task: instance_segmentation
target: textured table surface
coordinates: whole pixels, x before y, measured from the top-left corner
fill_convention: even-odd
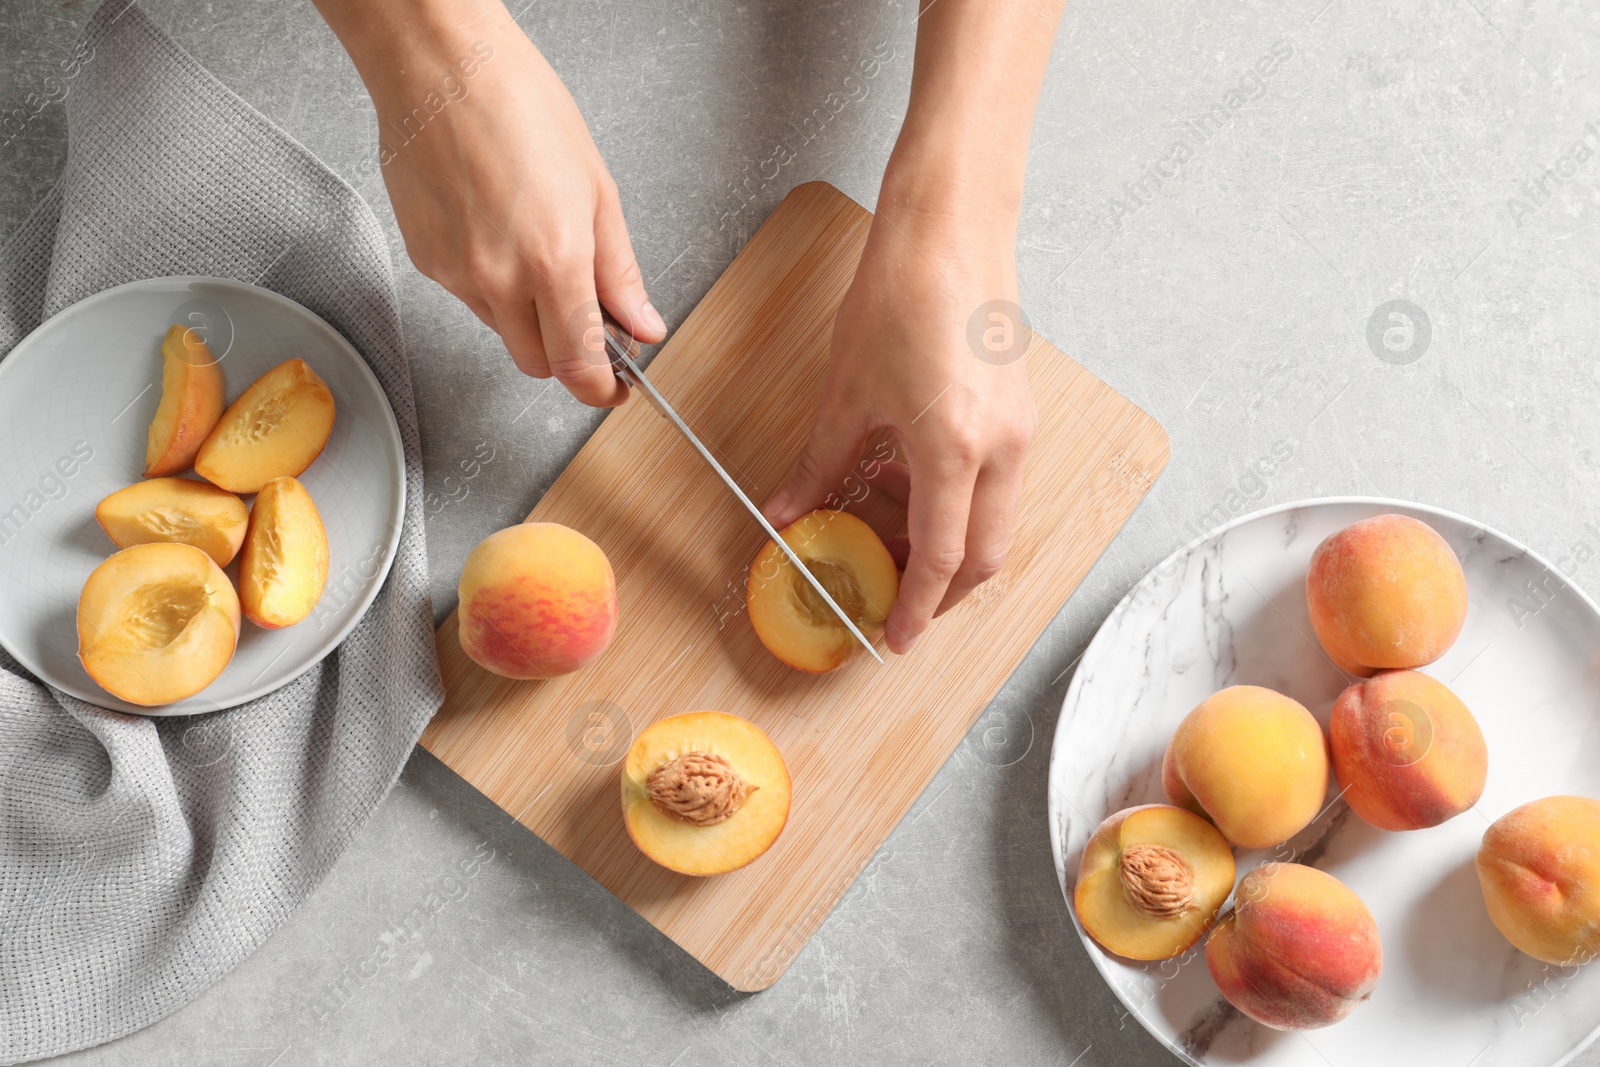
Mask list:
[[[1047,752],[1075,657],[1128,586],[1173,549],[1218,522],[1272,502],[1343,492],[1411,498],[1466,513],[1534,546],[1584,589],[1600,590],[1599,360],[1600,14],[1588,0],[1438,0],[1139,3],[1072,7],[1063,21],[1036,125],[1019,241],[1022,298],[1035,327],[1164,423],[1174,450],[1165,475],[1009,684],[782,981],[762,995],[737,995],[419,749],[394,792],[309,904],[244,965],[185,1010],[135,1036],[58,1061],[65,1064],[481,1064],[982,1063],[1120,1065],[1173,1063],[1121,1008],[1090,967],[1054,880],[1044,817]],[[896,2],[528,1],[517,16],[571,87],[619,184],[646,279],[669,324],[680,321],[790,186],[822,177],[871,207],[908,91],[915,5]],[[382,215],[392,237],[424,434],[434,606],[442,618],[470,545],[528,511],[601,417],[513,368],[495,337],[406,261],[377,169],[373,112],[353,69],[308,3],[149,0],[148,11],[213,73],[345,175]],[[0,234],[11,231],[58,174],[66,150],[62,108],[32,106],[92,5],[0,1],[0,110],[22,109],[22,130],[0,150]],[[773,174],[773,146],[782,141],[794,158]]]

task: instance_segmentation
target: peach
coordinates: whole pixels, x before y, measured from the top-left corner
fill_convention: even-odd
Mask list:
[[[220,674],[234,654],[240,628],[240,607],[233,586],[212,558],[194,546],[172,543],[151,543],[123,549],[102,562],[89,576],[80,595],[77,611],[80,659],[91,678],[110,693],[131,703],[149,706],[179,701],[200,691]]]
[[[641,732],[630,747],[621,772],[621,799],[625,825],[635,844],[654,862],[684,875],[707,876],[732,871],[756,859],[772,845],[787,823],[792,783],[781,753],[761,729],[743,718],[714,711],[697,711],[660,720]]]
[[[1487,770],[1487,751],[1482,732],[1470,711],[1445,684],[1412,670],[1390,670],[1347,687],[1333,706],[1329,734],[1334,773],[1344,789],[1343,797],[1360,818],[1381,829],[1403,831],[1436,826],[1472,807],[1483,793]]]
[[[240,556],[239,595],[243,612],[252,623],[267,629],[283,628],[301,621],[313,611],[322,594],[329,569],[329,546],[320,514],[309,492],[293,477],[270,479],[261,489],[252,506],[248,533]]]
[[[1247,848],[1266,848],[1283,842],[1309,824],[1323,806],[1330,777],[1326,743],[1320,724],[1303,705],[1268,688],[1244,685],[1224,689],[1201,703],[1184,718],[1164,754],[1161,779],[1169,800],[1211,820],[1230,843]]]
[[[1324,1027],[1345,1018],[1356,1006],[1370,997],[1382,969],[1382,948],[1375,920],[1357,895],[1332,875],[1305,865],[1270,862],[1247,873],[1236,889],[1234,906],[1216,925],[1205,946],[1208,968],[1221,993],[1235,1008],[1259,1023],[1282,1031]]]
[[[1311,623],[1329,659],[1346,672],[1364,677],[1384,668],[1416,668],[1435,661],[1452,645],[1462,628],[1468,604],[1465,574],[1453,550],[1435,530],[1419,520],[1396,514],[1384,514],[1351,524],[1324,540],[1313,553],[1306,583]]]
[[[249,512],[238,496],[208,483],[182,478],[155,478],[123,488],[105,497],[96,508],[95,517],[112,541],[121,549],[154,542],[187,543],[207,553],[220,566],[226,566],[238,551],[244,539]]]
[[[1083,928],[1106,950],[1134,960],[1164,959],[1185,951],[1209,929],[1234,886],[1235,863],[1229,844],[1213,826],[1185,809],[1153,803],[1120,811],[1103,821],[1084,849],[1073,902]]]
[[[265,372],[230,405],[202,444],[193,464],[196,472],[220,487],[238,493],[256,493],[272,478],[300,475],[320,454],[330,436],[335,416],[335,402],[326,384],[305,361],[295,357]]]
[[[1520,806],[1500,818],[1486,831],[1475,862],[1488,913],[1497,928],[1519,950],[1542,961],[1565,968],[1586,964],[1600,955],[1600,800],[1575,796],[1549,796]]]
[[[779,534],[856,626],[871,641],[882,634],[887,614],[898,594],[899,575],[889,551],[871,527],[857,517],[842,511],[818,509],[790,524]],[[817,674],[836,669],[861,650],[859,643],[773,541],[768,541],[751,565],[747,581],[747,609],[753,627],[765,647],[788,666]]]
[[[485,538],[467,557],[459,583],[459,639],[464,652],[477,663],[496,674],[516,679],[546,679],[574,672],[606,649],[616,626],[618,608],[613,570],[603,550],[587,537],[561,524],[534,522],[508,527]]]
[[[161,399],[148,430],[145,476],[164,476],[178,473],[188,468],[222,413],[225,393],[224,380],[220,367],[203,340],[193,331],[177,324],[170,326],[161,347],[163,365]]]

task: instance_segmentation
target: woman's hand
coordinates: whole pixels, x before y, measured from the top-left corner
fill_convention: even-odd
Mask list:
[[[601,304],[640,340],[650,344],[665,337],[665,325],[648,300],[624,222],[618,192],[568,91],[498,0],[321,0],[322,11],[355,59],[376,105],[384,177],[409,256],[420,271],[444,286],[500,335],[518,368],[537,378],[557,377],[579,400],[598,407],[621,403],[628,391],[610,372],[598,327]]]
[[[998,571],[1004,562],[1036,415],[1021,354],[1027,331],[1014,318],[1017,297],[1012,222],[996,217],[980,196],[893,196],[888,180],[861,262],[836,319],[823,397],[806,447],[788,484],[763,510],[780,527],[843,493],[870,433],[883,426],[892,431],[905,460],[881,464],[874,483],[908,503],[908,545],[899,596],[888,616],[886,634],[890,651],[905,653],[930,621]]]

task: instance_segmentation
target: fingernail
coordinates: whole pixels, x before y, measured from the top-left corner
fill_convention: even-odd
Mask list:
[[[656,331],[665,332],[666,328],[665,322],[659,312],[654,308],[652,303],[647,300],[642,307],[642,316],[647,326]]]
[[[777,519],[788,505],[790,497],[790,491],[786,488],[775,495],[762,509],[763,514],[772,524],[777,525]]]

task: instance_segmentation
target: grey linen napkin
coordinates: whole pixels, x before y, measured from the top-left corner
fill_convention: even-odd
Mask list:
[[[143,1027],[187,1003],[255,950],[312,891],[397,778],[421,731],[442,700],[428,595],[419,438],[387,244],[374,215],[356,193],[295,141],[226,89],[125,0],[108,0],[85,29],[67,84],[68,157],[59,182],[0,250],[0,354],[7,353],[45,318],[98,291],[137,278],[189,274],[225,276],[270,288],[310,308],[337,328],[366,357],[395,411],[405,449],[407,501],[399,553],[378,600],[334,654],[290,684],[248,705],[195,718],[151,719],[99,709],[40,683],[0,650],[0,1062],[13,1063],[100,1043]]]

